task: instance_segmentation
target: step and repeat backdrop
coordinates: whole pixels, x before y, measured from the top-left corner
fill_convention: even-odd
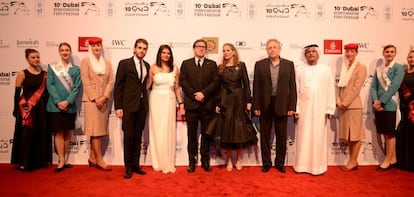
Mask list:
[[[50,63],[57,62],[59,58],[57,45],[61,42],[69,42],[72,46],[74,63],[79,65],[81,59],[87,56],[87,47],[85,41],[89,37],[98,36],[103,38],[105,57],[111,61],[115,72],[120,60],[132,56],[134,41],[138,38],[145,38],[150,42],[146,60],[151,63],[155,63],[155,58],[159,45],[168,44],[172,47],[176,66],[180,66],[182,60],[193,56],[192,47],[193,40],[204,38],[208,43],[208,58],[221,62],[221,46],[227,42],[235,45],[248,68],[250,80],[253,80],[254,62],[266,57],[265,43],[268,38],[278,38],[282,43],[281,56],[294,61],[296,66],[303,63],[302,47],[309,44],[319,44],[321,53],[319,61],[332,67],[333,75],[338,79],[343,57],[343,45],[351,42],[360,44],[359,60],[365,64],[369,73],[362,91],[362,96],[366,104],[364,108],[364,119],[366,130],[366,136],[359,157],[359,164],[376,164],[384,158],[382,139],[376,134],[373,115],[369,99],[369,89],[375,68],[383,63],[382,54],[382,47],[387,44],[397,45],[397,62],[405,64],[408,51],[414,47],[413,27],[414,23],[414,2],[410,0],[368,0],[364,1],[352,0],[323,1],[319,0],[207,0],[87,0],[83,1],[69,0],[0,0],[0,60],[0,90],[1,94],[0,111],[0,163],[9,163],[10,159],[15,120],[12,115],[15,78],[18,71],[28,66],[23,53],[26,48],[34,48],[40,52],[41,61],[44,68]],[[121,121],[115,117],[112,109],[110,114],[109,135],[105,140],[105,160],[110,164],[123,165],[123,151]],[[337,129],[338,123],[336,119],[328,124],[328,160],[330,165],[342,165],[348,160],[348,143],[338,140]],[[75,164],[86,164],[89,153],[89,141],[82,131],[83,111],[81,108],[78,120],[80,127],[74,131],[70,146],[69,162]],[[187,129],[185,121],[177,121],[177,130],[176,165],[187,165]],[[245,149],[243,164],[248,165],[261,165],[260,146]],[[292,165],[295,152],[294,122],[289,120],[287,165]],[[148,153],[148,127],[143,136],[141,163],[151,165],[151,157]],[[219,165],[224,163],[223,159],[217,155],[217,151],[212,147],[212,165]],[[273,144],[272,153],[274,158],[275,147]],[[54,155],[55,163],[58,158]]]

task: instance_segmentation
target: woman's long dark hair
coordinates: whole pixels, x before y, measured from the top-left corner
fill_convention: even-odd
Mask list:
[[[172,64],[174,63],[173,54],[171,47],[168,45],[161,45],[159,48],[158,53],[157,51],[156,65],[161,68],[162,66],[161,54],[164,49],[168,49],[170,53],[170,57],[168,61],[167,62],[168,67],[170,68],[170,72],[174,71],[173,70],[174,65]]]

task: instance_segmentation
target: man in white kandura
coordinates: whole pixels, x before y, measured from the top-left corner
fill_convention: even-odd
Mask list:
[[[332,120],[335,109],[335,88],[333,75],[330,68],[326,65],[318,63],[319,55],[318,46],[314,44],[304,47],[304,56],[306,60],[305,64],[296,68],[297,99],[296,116],[296,147],[295,160],[293,165],[294,171],[300,173],[304,172],[314,175],[320,175],[327,171],[327,126],[330,118]]]

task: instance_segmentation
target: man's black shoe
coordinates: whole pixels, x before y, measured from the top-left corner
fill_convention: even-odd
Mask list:
[[[276,165],[275,167],[278,171],[282,173],[286,173],[286,168],[284,166]]]
[[[147,173],[140,168],[138,167],[133,170],[133,171],[138,174],[140,175],[144,175]]]
[[[191,173],[195,172],[195,164],[194,163],[190,163],[187,170],[190,174]]]
[[[266,173],[267,172],[270,170],[270,166],[263,166],[262,168],[262,172]]]
[[[212,172],[212,170],[210,166],[211,165],[205,164],[203,166],[202,164],[202,169],[203,167],[204,171],[208,172]]]
[[[133,173],[132,169],[128,169],[125,171],[124,178],[126,179],[130,179],[132,176],[132,171]]]

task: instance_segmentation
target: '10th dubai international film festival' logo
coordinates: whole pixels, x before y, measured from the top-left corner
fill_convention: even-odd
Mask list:
[[[230,2],[227,2],[223,3],[195,3],[194,6],[194,16],[197,17],[219,17],[223,16],[228,17],[240,17],[242,16],[242,12],[238,5],[236,3]],[[255,8],[256,7],[252,7],[251,9],[253,13]],[[250,6],[254,6],[254,4],[250,4]]]
[[[87,15],[95,16],[100,15],[100,10],[96,4],[95,2],[86,1],[84,2],[57,2],[53,3],[53,15],[56,16],[78,16],[82,15],[89,16]]]
[[[124,4],[125,17],[126,16],[151,16],[149,15],[158,16],[170,16],[170,10],[164,2],[132,2],[128,2]]]
[[[364,5],[362,6],[334,6],[334,19],[357,20],[360,19],[378,19],[379,15],[375,8],[372,6],[368,6]]]
[[[203,3],[205,4],[199,3],[195,3],[194,6],[194,16],[197,17],[220,17],[221,15],[221,6],[223,6],[219,3]]]
[[[69,143],[69,152],[75,154],[83,154],[88,153],[89,149],[89,141],[87,139],[83,140],[84,139],[78,139],[80,140],[72,141],[72,139]]]
[[[30,12],[26,5],[23,1],[2,1],[4,2],[0,2],[0,16],[17,15],[29,15]]]
[[[297,18],[309,18],[311,14],[311,13],[306,6],[306,5],[299,3],[296,3],[292,4],[269,4],[265,6],[266,16],[268,18],[288,18],[292,17]]]
[[[16,76],[18,72],[14,71],[12,72],[0,72],[0,86],[3,85],[7,86],[11,85],[13,80],[12,78]]]

